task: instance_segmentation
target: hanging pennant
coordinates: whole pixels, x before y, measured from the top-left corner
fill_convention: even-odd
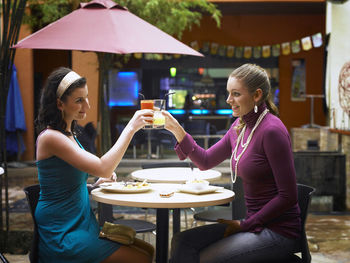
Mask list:
[[[153,58],[153,54],[149,53],[145,53],[144,56],[146,60],[152,60]]]
[[[272,54],[274,57],[278,57],[280,54],[280,44],[276,44],[272,46]]]
[[[222,45],[220,45],[218,51],[218,55],[221,56],[225,56],[226,50],[226,46]]]
[[[172,59],[172,55],[166,54],[163,55],[164,59],[168,60]]]
[[[308,37],[305,37],[301,39],[302,47],[303,50],[306,51],[310,50],[312,47],[311,39],[310,36],[306,36]]]
[[[316,48],[321,47],[323,43],[322,39],[322,35],[321,33],[317,33],[317,34],[312,35],[312,42],[314,47]]]
[[[236,58],[242,58],[243,56],[243,47],[237,47],[236,49],[235,56],[236,54]]]
[[[301,49],[300,46],[300,40],[296,40],[291,43],[291,47],[292,53],[299,53]]]
[[[244,58],[249,59],[252,57],[252,47],[248,46],[246,47],[244,47]]]
[[[142,57],[142,53],[134,53],[134,57],[137,59],[141,59]]]
[[[234,48],[235,50],[234,46],[230,46],[232,45],[228,46],[227,47],[227,52],[226,53],[227,57],[232,58],[234,55]]]
[[[208,42],[204,42],[203,44],[202,51],[204,53],[209,53],[210,48],[210,44]]]
[[[269,45],[264,45],[262,48],[262,56],[265,58],[267,58],[271,56],[271,46]]]
[[[163,54],[154,54],[154,59],[159,61],[162,60],[163,60]]]
[[[257,47],[253,47],[253,57],[256,58],[260,58],[261,56],[261,47],[259,46],[255,46]]]
[[[210,54],[212,55],[216,55],[217,54],[219,45],[216,43],[211,43]]]
[[[179,54],[175,54],[173,55],[175,59],[177,59],[181,57],[181,55]]]
[[[192,41],[190,44],[190,45],[194,50],[199,51],[199,46],[198,41]]]
[[[291,51],[290,43],[289,42],[286,42],[282,43],[282,54],[285,55],[289,55]]]

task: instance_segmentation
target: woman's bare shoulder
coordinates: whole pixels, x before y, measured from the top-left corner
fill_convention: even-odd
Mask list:
[[[41,143],[53,142],[51,141],[53,140],[65,140],[63,139],[67,137],[60,132],[56,130],[52,129],[47,129],[40,133],[40,134],[38,137],[38,144]]]
[[[59,148],[60,149],[62,145],[67,145],[68,144],[64,142],[69,142],[69,140],[67,136],[56,130],[50,129],[46,129],[38,136],[37,141],[37,159],[39,160],[48,158],[56,154]]]

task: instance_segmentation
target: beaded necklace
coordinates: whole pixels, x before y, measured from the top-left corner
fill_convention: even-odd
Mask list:
[[[255,130],[268,112],[270,110],[266,109],[260,114],[260,115],[255,124],[247,139],[246,143],[243,143],[244,134],[246,130],[246,125],[244,126],[239,135],[237,139],[236,145],[232,153],[230,160],[230,165],[231,179],[232,183],[235,183],[237,175],[238,165],[238,163],[243,154],[247,148],[251,140]],[[233,157],[236,162],[235,165],[235,170],[234,179],[233,176],[232,161]],[[237,157],[237,153],[239,144],[241,144],[242,148],[243,148],[240,154]]]

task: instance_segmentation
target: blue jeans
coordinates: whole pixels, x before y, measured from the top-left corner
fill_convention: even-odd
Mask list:
[[[226,225],[222,224],[212,224],[194,228],[177,234],[173,238],[171,248],[171,263],[214,263],[230,263],[228,262],[247,263],[270,262],[281,260],[281,262],[290,255],[292,255],[294,248],[298,246],[298,239],[290,239],[280,235],[266,228],[261,233],[239,232],[223,239],[223,237]]]

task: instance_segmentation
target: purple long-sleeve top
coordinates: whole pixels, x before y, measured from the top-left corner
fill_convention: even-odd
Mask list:
[[[246,219],[241,222],[241,227],[242,231],[259,232],[266,227],[277,233],[290,238],[299,238],[301,226],[300,219],[300,211],[297,201],[297,192],[294,162],[290,138],[286,128],[279,118],[268,112],[255,131],[249,145],[239,161],[238,166],[238,175],[242,179],[247,210],[247,214]],[[237,119],[222,139],[210,148],[206,150],[197,145],[193,138],[187,133],[182,141],[175,146],[176,153],[182,161],[189,157],[200,170],[206,170],[214,167],[226,159],[230,157],[236,145],[236,141],[238,136],[237,131],[234,127],[239,124],[239,119]],[[243,142],[245,143],[256,122],[260,114],[266,109],[266,105],[263,104],[258,107],[258,113],[250,112],[242,117],[247,126],[244,136]],[[237,157],[243,149],[240,144],[237,151]],[[235,161],[232,157],[232,167],[235,168]]]

